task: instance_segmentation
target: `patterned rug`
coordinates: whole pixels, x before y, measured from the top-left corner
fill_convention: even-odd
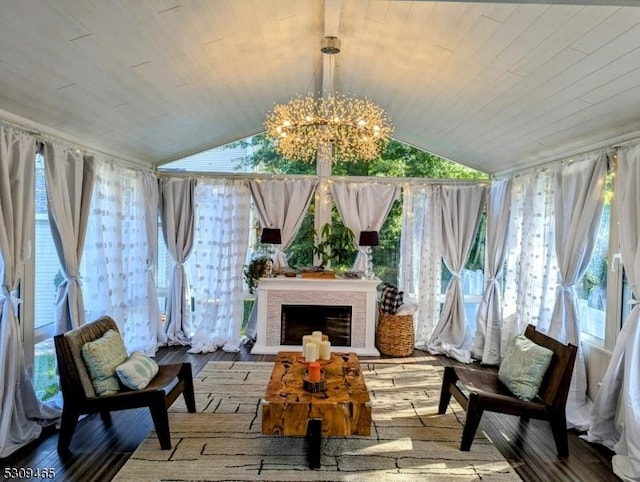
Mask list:
[[[514,470],[480,430],[469,453],[459,451],[464,411],[453,402],[445,415],[437,415],[442,367],[431,365],[428,357],[361,362],[372,403],[372,433],[370,437],[336,437],[322,438],[321,469],[309,469],[306,457],[306,440],[302,437],[265,436],[261,434],[261,411],[260,404],[274,364],[262,362],[209,362],[194,380],[198,413],[188,414],[181,396],[171,408],[170,421],[173,449],[161,450],[154,431],[148,435],[114,479],[121,482],[207,480],[257,481],[395,481],[465,481],[476,480],[509,481],[520,480]]]

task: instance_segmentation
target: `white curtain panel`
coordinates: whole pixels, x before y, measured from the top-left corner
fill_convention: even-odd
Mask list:
[[[191,299],[190,288],[184,264],[192,251],[195,221],[195,178],[180,178],[162,177],[161,182],[161,194],[160,209],[164,242],[175,264],[170,283],[166,311],[165,331],[168,345],[188,345],[191,321]]]
[[[580,327],[575,286],[582,278],[589,264],[597,239],[604,199],[604,192],[608,160],[606,155],[602,153],[591,158],[565,166],[555,172],[555,221],[556,253],[559,267],[560,279],[556,292],[556,300],[547,334],[563,343],[570,343],[578,347],[578,354],[576,358],[566,410],[568,425],[585,431],[588,427],[591,404],[587,397],[587,381],[585,364],[580,344]]]
[[[440,311],[441,260],[443,251],[441,233],[442,204],[439,185],[430,184],[424,185],[409,184],[403,188],[402,194],[403,200],[401,237],[400,244],[400,262],[399,285],[404,291],[406,299],[416,300],[417,308],[414,314],[415,346],[420,349],[426,349]]]
[[[63,274],[65,278],[59,287],[56,303],[56,314],[57,332],[62,333],[85,324],[85,313],[81,281],[79,277],[79,271],[86,231],[92,193],[94,174],[93,157],[81,154],[75,149],[59,144],[44,142],[45,174],[49,221],[54,242]]]
[[[476,320],[476,330],[473,349],[473,357],[487,365],[498,365],[500,361],[500,349],[502,325],[502,308],[501,289],[499,281],[501,277],[506,256],[509,214],[510,210],[510,180],[499,180],[492,183],[488,196],[486,214],[487,218],[486,225],[485,261],[484,268],[485,286],[482,298],[478,308]]]
[[[587,440],[601,443],[614,450],[616,454],[613,458],[613,470],[623,481],[640,481],[640,304],[636,303],[627,318],[618,336],[611,360],[595,398],[591,414]],[[621,149],[618,153],[618,168],[616,178],[616,193],[618,206],[619,230],[622,263],[635,299],[640,298],[640,145]]]
[[[399,185],[366,181],[360,182],[332,181],[330,185],[330,189],[340,215],[346,227],[353,231],[355,244],[358,248],[358,253],[352,269],[363,272],[367,270],[367,258],[365,248],[358,245],[361,231],[380,231],[391,209],[393,203],[398,197],[400,190]]]
[[[155,325],[155,337],[157,346],[162,346],[167,344],[167,337],[161,322],[161,315],[158,302],[155,267],[158,255],[158,231],[159,199],[160,195],[159,188],[159,181],[157,177],[154,173],[147,172],[142,174],[142,185],[144,208],[144,220],[146,232],[147,248],[146,266],[147,280],[146,287],[149,304],[149,319],[152,326]]]
[[[558,269],[555,252],[554,221],[554,172],[550,170],[542,170],[516,176],[512,179],[510,201],[510,209],[507,256],[504,277],[503,322],[501,341],[501,359],[515,336],[524,333],[526,327],[529,323],[542,328],[546,332],[555,301],[555,293],[558,277]]]
[[[39,437],[43,426],[53,423],[60,417],[60,411],[41,402],[37,397],[25,366],[21,329],[18,318],[18,306],[21,301],[17,295],[19,276],[23,269],[29,239],[33,229],[34,217],[35,140],[31,135],[14,132],[11,128],[0,127],[0,328],[0,458],[6,457],[25,445]]]
[[[471,363],[472,335],[466,317],[461,274],[473,244],[484,205],[487,187],[483,185],[467,185],[463,186],[441,186],[442,202],[443,261],[453,276],[447,287],[445,298],[439,320],[428,343],[428,351],[433,354],[444,354],[464,363]]]
[[[147,228],[148,204],[150,199],[144,186],[146,174],[114,163],[96,160],[94,189],[81,270],[82,274],[87,320],[93,320],[103,315],[109,315],[117,322],[129,352],[140,351],[152,356],[156,351],[160,321],[157,295],[149,291],[149,279],[150,265],[156,260],[150,258],[152,248],[149,244],[157,245],[157,231],[152,232],[151,242]],[[157,219],[157,208],[152,215]]]
[[[196,193],[196,220],[194,249],[188,263],[195,301],[194,322],[195,329],[191,341],[190,353],[212,352],[220,348],[225,351],[234,352],[238,351],[241,343],[240,333],[244,309],[243,279],[242,275],[248,249],[250,229],[250,203],[251,195],[246,181],[237,179],[206,179],[198,182]]]
[[[300,227],[318,183],[316,179],[297,178],[299,179],[250,180],[249,186],[262,227],[280,229],[282,243],[274,246],[276,253],[273,265],[273,270],[280,271],[288,268],[288,266],[284,251],[292,242]]]

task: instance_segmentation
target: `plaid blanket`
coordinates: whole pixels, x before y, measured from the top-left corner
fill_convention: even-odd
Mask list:
[[[398,288],[388,283],[383,283],[382,290],[380,300],[380,308],[382,312],[393,315],[397,312],[399,307],[403,304],[403,300],[404,292],[398,290]]]

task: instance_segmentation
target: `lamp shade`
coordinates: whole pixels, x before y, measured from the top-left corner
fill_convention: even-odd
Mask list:
[[[360,234],[359,243],[357,243],[361,246],[375,246],[379,245],[379,239],[377,231],[362,231]]]
[[[263,228],[262,231],[260,241],[261,243],[272,244],[281,244],[281,230],[278,228]]]

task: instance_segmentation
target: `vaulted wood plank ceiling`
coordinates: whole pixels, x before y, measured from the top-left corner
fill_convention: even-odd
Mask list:
[[[1,3],[0,15],[0,117],[10,121],[26,119],[62,137],[117,156],[158,164],[262,131],[265,114],[272,106],[293,96],[326,88],[328,63],[318,49],[325,34],[340,37],[342,50],[335,58],[332,75],[335,89],[372,99],[387,110],[396,127],[395,138],[492,174],[530,166],[637,135],[640,130],[640,6],[630,0],[583,1],[567,0],[546,3],[508,1],[484,2],[346,0],[24,0]]]

